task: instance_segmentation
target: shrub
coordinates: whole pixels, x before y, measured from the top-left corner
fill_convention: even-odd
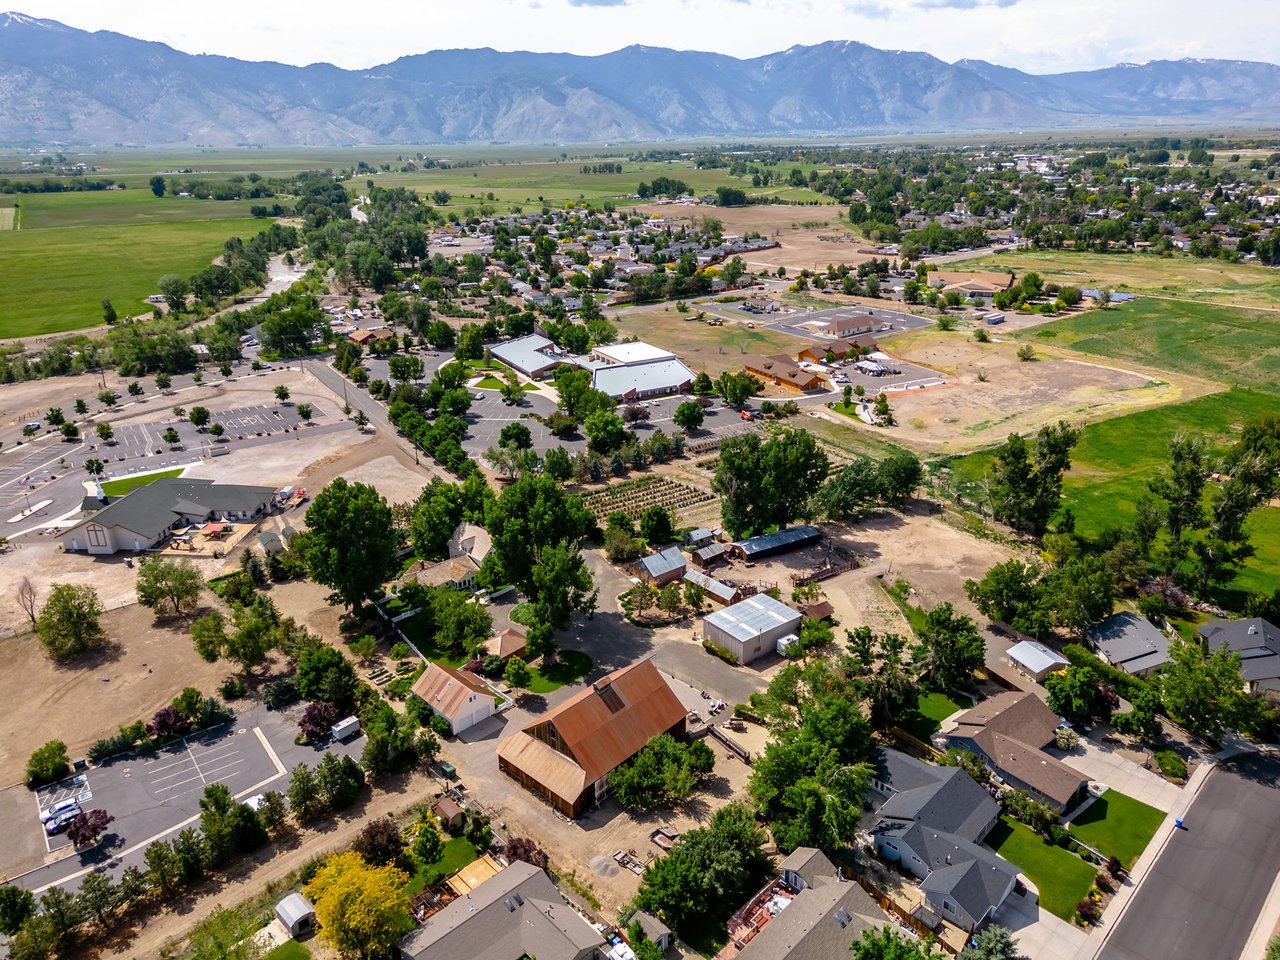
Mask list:
[[[433,732],[442,737],[447,737],[452,736],[452,729],[450,721],[446,718],[437,714],[433,714],[427,724]]]
[[[1107,871],[1111,877],[1118,878],[1124,875],[1126,871],[1123,862],[1117,857],[1113,855],[1107,860]]]
[[[135,742],[134,738],[122,732],[115,735],[100,739],[90,746],[87,752],[88,758],[95,763],[100,762],[108,758],[130,750]]]
[[[1096,876],[1094,884],[1101,892],[1106,893],[1113,892],[1115,888],[1111,877],[1105,872],[1099,872]]]
[[[234,700],[242,698],[247,694],[247,687],[241,680],[234,678],[230,678],[222,683],[219,689],[221,696],[227,700]]]
[[[739,664],[738,658],[731,652],[709,639],[704,639],[702,642],[703,647],[710,653],[725,662],[735,666]]]
[[[1064,751],[1071,751],[1077,748],[1079,744],[1079,735],[1071,728],[1062,727],[1056,730],[1054,736],[1054,743],[1057,748]]]
[[[191,721],[179,710],[172,706],[159,708],[148,725],[148,731],[152,738],[158,741],[166,741],[183,736],[191,730]]]
[[[299,723],[300,734],[307,743],[314,742],[329,733],[333,725],[340,719],[337,707],[330,703],[322,702],[309,703]]]
[[[1166,750],[1155,752],[1154,758],[1160,770],[1161,774],[1167,778],[1185,780],[1188,775],[1188,770],[1184,760],[1176,752]]]
[[[408,643],[404,641],[398,641],[390,648],[390,655],[393,659],[402,660],[411,656],[412,650]]]
[[[1072,665],[1089,667],[1123,697],[1132,702],[1140,692],[1150,689],[1150,685],[1143,679],[1133,676],[1106,663],[1084,647],[1078,644],[1068,644],[1063,647],[1062,653]]]
[[[1065,846],[1069,838],[1069,833],[1060,823],[1049,823],[1045,832],[1046,838],[1050,843],[1059,846]]]
[[[1098,903],[1090,898],[1085,898],[1077,904],[1076,909],[1077,914],[1081,920],[1087,923],[1093,923],[1097,921],[1101,914],[1101,909]]]
[[[281,709],[299,700],[299,691],[295,677],[286,677],[271,682],[265,688],[263,694],[263,704],[270,710]]]
[[[59,780],[71,769],[65,743],[59,740],[51,740],[31,754],[26,767],[26,778],[28,786],[34,787]]]

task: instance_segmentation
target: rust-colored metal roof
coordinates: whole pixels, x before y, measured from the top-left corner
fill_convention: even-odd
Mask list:
[[[586,772],[571,759],[525,732],[520,731],[504,740],[498,747],[498,756],[533,780],[543,785],[547,790],[571,804],[580,796],[588,784]]]
[[[586,773],[588,783],[595,782],[632,756],[651,738],[670,729],[685,717],[686,710],[652,662],[646,659],[617,671],[594,683],[538,720],[552,723],[572,756]]]
[[[497,656],[505,659],[510,656],[524,651],[528,642],[525,634],[509,627],[489,638],[485,643],[486,654]]]
[[[493,694],[475,675],[432,662],[414,684],[411,691],[422,697],[435,711],[452,720],[458,716],[462,708],[478,697],[492,698]]]

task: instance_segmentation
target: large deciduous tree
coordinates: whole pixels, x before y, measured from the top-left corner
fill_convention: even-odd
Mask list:
[[[55,584],[37,619],[37,629],[42,643],[48,653],[56,660],[65,661],[102,645],[106,639],[106,633],[100,623],[103,608],[96,591],[87,585]]]
[[[357,613],[365,601],[375,597],[383,584],[394,572],[397,541],[390,507],[374,487],[360,483],[349,483],[340,476],[319,493],[305,515],[309,531],[304,548],[304,557],[313,579],[334,589],[336,598]]]
[[[1017,530],[1029,532],[1036,536],[1042,535],[1060,504],[1063,476],[1070,467],[1070,454],[1079,438],[1079,431],[1062,420],[1059,424],[1042,427],[1032,442],[1016,434],[1011,435],[1003,446],[997,450],[990,477],[990,497],[994,516]]]
[[[405,890],[408,880],[406,872],[392,866],[370,866],[355,851],[332,855],[303,891],[315,907],[319,936],[344,956],[373,957],[388,951],[415,926]]]
[[[733,535],[744,535],[788,523],[797,515],[801,506],[826,477],[829,467],[827,457],[811,434],[804,430],[786,429],[764,442],[756,432],[729,438],[722,443],[719,462],[712,487],[721,497],[722,522]]]
[[[199,597],[202,581],[200,573],[189,560],[167,560],[157,557],[141,559],[137,580],[137,595],[139,603],[153,609],[158,616],[179,615],[194,606]]]

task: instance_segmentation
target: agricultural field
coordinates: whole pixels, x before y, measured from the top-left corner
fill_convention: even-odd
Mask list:
[[[1256,414],[1277,409],[1277,399],[1261,393],[1235,389],[1152,410],[1144,411],[1085,426],[1073,456],[1073,466],[1064,483],[1064,505],[1074,511],[1077,532],[1091,538],[1109,527],[1121,526],[1132,521],[1136,499],[1147,490],[1147,482],[1166,465],[1168,441],[1178,432],[1205,436],[1214,452],[1223,453],[1235,440],[1243,423]],[[1232,586],[1249,592],[1270,592],[1280,586],[1280,508],[1270,507],[1255,511],[1246,528],[1257,551],[1240,572]],[[989,467],[993,454],[984,452],[949,461],[953,481],[973,497]]]
[[[18,210],[12,197],[0,197],[0,232],[14,230],[17,224],[17,216]]]
[[[1246,309],[1230,305],[1144,298],[1106,310],[1092,310],[1041,325],[1019,335],[1033,343],[1057,344],[1091,354],[1146,363],[1177,372],[1208,378],[1233,386],[1280,392],[1280,309]],[[1280,287],[1273,275],[1271,293],[1280,296]]]
[[[443,189],[451,194],[450,207],[489,201],[507,204],[561,204],[581,200],[621,200],[635,193],[640,182],[663,176],[683,181],[697,194],[713,194],[718,186],[742,188],[752,197],[830,204],[831,199],[808,189],[777,184],[766,187],[752,187],[750,178],[731,177],[726,169],[698,169],[690,162],[623,162],[622,174],[582,174],[581,166],[602,161],[603,157],[578,160],[489,163],[483,166],[420,170],[408,173],[380,173],[371,178],[361,173],[346,184],[352,192],[361,193],[370,178],[380,187],[406,186],[424,194]],[[798,163],[772,168],[785,179],[794,166],[807,172],[814,166]]]
[[[158,199],[148,188],[113,191],[96,191],[16,195],[11,199],[22,209],[22,230],[67,227],[98,226],[246,218],[250,216],[250,206],[276,201],[248,200],[220,201],[166,196]]]
[[[1140,294],[1246,307],[1280,307],[1280,285],[1276,281],[1275,271],[1258,265],[1179,256],[1165,258],[1151,254],[1098,254],[1072,251],[1028,250],[965,261],[964,269],[1005,271],[1013,270],[1019,277],[1033,270],[1048,282],[1079,287],[1105,287]]]
[[[637,518],[652,506],[663,506],[677,513],[681,510],[714,499],[710,493],[670,479],[664,476],[652,474],[622,481],[583,494],[583,505],[601,521],[613,512],[622,512],[633,518]]]
[[[24,216],[23,230],[0,232],[0,332],[0,338],[31,336],[72,331],[101,323],[101,299],[110,298],[121,315],[135,315],[146,311],[145,297],[156,292],[157,279],[168,273],[187,275],[202,269],[221,253],[224,241],[231,236],[249,237],[270,225],[270,219],[232,219],[27,230]]]

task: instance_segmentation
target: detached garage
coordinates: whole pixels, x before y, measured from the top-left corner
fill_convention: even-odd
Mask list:
[[[1049,674],[1066,669],[1069,665],[1069,661],[1059,653],[1038,642],[1028,640],[1017,643],[1008,650],[1008,658],[1012,666],[1033,679],[1038,683],[1042,683]]]
[[[797,611],[765,594],[759,594],[704,617],[704,637],[733,654],[741,664],[746,664],[777,650],[779,639],[797,634],[803,616]]]

